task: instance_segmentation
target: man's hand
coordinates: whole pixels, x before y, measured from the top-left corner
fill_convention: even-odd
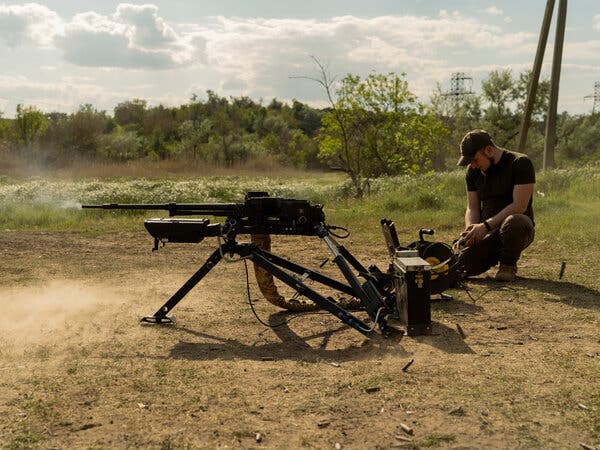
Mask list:
[[[460,240],[465,240],[465,246],[469,247],[476,243],[480,241],[487,235],[488,231],[483,223],[469,225],[461,234]]]

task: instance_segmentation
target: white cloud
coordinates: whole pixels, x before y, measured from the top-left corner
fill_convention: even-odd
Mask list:
[[[364,74],[374,70],[381,72],[406,72],[416,80],[410,84],[417,90],[438,77],[451,71],[449,56],[457,52],[472,54],[480,50],[503,54],[530,53],[535,46],[535,33],[506,33],[500,27],[483,23],[455,12],[441,11],[437,18],[392,15],[369,18],[360,18],[353,16],[340,16],[325,20],[276,19],[216,17],[213,22],[197,32],[206,42],[207,65],[223,73],[226,78],[233,77],[237,80],[236,87],[247,84],[247,94],[258,96],[280,96],[298,89],[298,80],[289,81],[289,76],[313,75],[315,67],[310,65],[309,55],[316,55],[322,62],[333,61],[342,73],[350,72]],[[224,82],[223,87],[234,86]]]
[[[500,9],[495,6],[491,6],[480,11],[490,15],[503,15],[503,10]]]
[[[59,16],[56,13],[45,6],[35,3],[29,3],[22,5],[0,5],[0,40],[3,40],[9,47],[14,48],[27,43],[33,43],[42,47],[47,47],[51,46],[55,35],[61,31],[63,23]]]
[[[177,34],[158,14],[158,8],[153,5],[141,5],[119,4],[115,13],[109,17],[92,12],[77,14],[66,26],[64,34],[58,41],[60,46],[65,52],[65,58],[72,63],[83,66],[162,69],[175,67],[191,63],[194,56],[194,47],[190,41],[191,37],[187,37]]]
[[[315,76],[316,70],[308,55],[314,55],[324,64],[331,63],[333,75],[341,76],[349,72],[363,76],[370,72],[407,72],[411,89],[418,95],[426,97],[436,82],[448,82],[451,72],[464,71],[478,80],[491,70],[512,67],[515,73],[530,68],[537,42],[537,34],[533,32],[508,33],[499,20],[496,25],[453,11],[442,10],[436,17],[388,15],[366,18],[346,15],[325,19],[284,19],[220,17],[205,18],[203,25],[167,23],[155,5],[119,4],[112,14],[80,13],[65,22],[52,11],[42,5],[30,4],[20,7],[0,6],[0,47],[3,40],[13,47],[25,43],[35,43],[41,46],[55,45],[75,68],[77,75],[91,79],[60,79],[60,71],[65,67],[48,58],[43,76],[56,77],[55,81],[13,83],[19,89],[0,84],[0,96],[16,98],[18,90],[25,93],[18,98],[37,98],[45,102],[62,102],[71,106],[87,101],[104,108],[135,95],[153,102],[184,102],[192,91],[201,95],[207,89],[216,90],[221,95],[247,95],[255,99],[276,97],[282,100],[295,98],[314,103],[324,97],[317,84],[289,78],[293,76]],[[584,63],[597,60],[600,49],[600,41],[565,44],[565,63]],[[504,14],[498,8],[485,10],[489,14]],[[596,15],[593,24],[600,26],[600,15]],[[140,72],[123,69],[151,69]],[[59,68],[52,72],[50,64]],[[157,73],[155,69],[169,69]]]
[[[589,40],[591,41],[586,41],[571,43],[565,43],[565,46],[563,54],[563,59],[574,60],[578,60],[597,61],[597,57],[600,53],[600,40]]]
[[[179,34],[158,15],[158,7],[150,5],[119,4],[113,15],[103,15],[93,12],[86,12],[75,15],[69,22],[63,21],[56,13],[45,6],[33,2],[23,5],[0,5],[0,42],[4,41],[11,49],[29,43],[44,47],[56,47],[64,51],[65,60],[77,65],[99,67],[144,68],[160,69],[177,67],[202,59],[203,41],[194,34]]]
[[[593,17],[593,28],[600,31],[600,14],[598,14]]]

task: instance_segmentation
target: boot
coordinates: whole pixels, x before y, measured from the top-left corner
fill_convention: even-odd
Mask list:
[[[508,282],[512,282],[516,280],[517,267],[515,266],[500,263],[499,269],[495,276],[496,281]]]

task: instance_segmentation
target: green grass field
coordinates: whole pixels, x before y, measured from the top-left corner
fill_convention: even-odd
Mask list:
[[[246,191],[267,191],[273,196],[307,199],[325,205],[325,213],[329,222],[349,227],[353,232],[364,236],[379,235],[378,222],[381,217],[394,218],[401,233],[419,227],[430,227],[454,236],[461,229],[465,202],[463,172],[455,172],[418,176],[406,176],[376,179],[371,182],[370,195],[361,200],[353,199],[347,182],[342,174],[308,173],[282,177],[248,176],[227,176],[168,179],[144,178],[111,178],[70,181],[47,178],[12,179],[6,176],[0,176],[0,229],[74,231],[93,233],[142,230],[142,218],[161,213],[153,212],[93,211],[80,209],[80,204],[109,203],[217,202],[242,202]],[[600,167],[585,167],[577,169],[547,171],[539,173],[534,196],[534,208],[536,216],[538,239],[549,239],[558,248],[575,247],[598,253],[600,198]]]

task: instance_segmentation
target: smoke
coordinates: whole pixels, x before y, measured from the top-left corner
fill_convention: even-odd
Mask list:
[[[8,289],[3,292],[1,304],[3,310],[0,316],[0,343],[3,349],[10,348],[26,348],[32,344],[52,344],[81,338],[86,332],[86,324],[91,324],[94,313],[109,303],[115,303],[117,296],[107,288],[93,287],[70,281],[53,281],[44,286],[24,287]]]
[[[82,205],[80,202],[72,200],[64,200],[60,205],[61,210],[62,209],[82,209]]]

